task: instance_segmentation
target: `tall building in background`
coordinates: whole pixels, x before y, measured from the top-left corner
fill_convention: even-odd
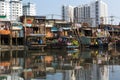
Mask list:
[[[69,6],[67,6],[63,5],[62,8],[62,19],[68,22],[73,22],[74,20],[74,7],[72,6],[67,5]]]
[[[91,21],[90,17],[91,19],[90,14],[90,8],[89,4],[84,4],[86,5],[81,5],[77,7],[74,8],[74,18],[75,22],[80,23],[86,23],[86,21],[89,25],[91,22]]]
[[[22,4],[21,0],[10,0],[10,20],[14,21],[19,20],[19,17],[23,15],[22,10]]]
[[[36,14],[36,5],[32,3],[28,2],[30,3],[23,5],[23,15],[35,16]]]
[[[5,18],[2,19],[6,20],[10,20],[10,9],[9,0],[0,0],[0,16]]]
[[[25,5],[22,4],[22,0],[0,0],[0,16],[5,17],[4,19],[6,20],[17,21],[18,21],[20,16],[24,15],[35,16],[36,14],[36,9],[35,4],[29,3]]]
[[[23,5],[22,2],[22,0],[0,0],[0,17],[2,17],[2,19],[6,20],[15,21],[19,21],[19,17],[23,15],[35,16],[36,14],[36,9],[35,4],[29,3],[27,5]]]
[[[88,4],[82,5],[77,6],[73,8],[72,6],[63,6],[62,9],[62,15],[64,20],[69,21],[70,21],[70,17],[71,19],[71,20],[76,22],[78,23],[82,23],[80,24],[84,23],[91,27],[95,27],[99,26],[99,24],[103,23],[101,24],[106,24],[108,23],[108,19],[107,16],[108,18],[108,13],[107,4],[105,3],[101,0],[97,0],[95,1],[94,1]]]
[[[108,8],[106,3],[101,0],[96,0],[95,2],[91,2],[90,7],[90,17],[93,18],[93,25],[91,26],[97,26],[102,23],[105,24],[109,23],[108,22],[108,18],[107,20],[108,14]],[[102,22],[101,20],[102,17]]]

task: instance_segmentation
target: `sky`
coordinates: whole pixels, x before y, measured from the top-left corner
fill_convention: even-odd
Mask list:
[[[36,5],[36,7],[37,15],[41,16],[52,17],[51,13],[52,14],[54,14],[53,18],[54,17],[61,17],[61,12],[62,14],[61,9],[62,5],[68,5],[77,6],[83,4],[87,4],[91,2],[92,1],[96,1],[94,0],[23,0],[23,3],[26,3],[30,1],[31,3],[35,3]],[[101,0],[104,1],[107,5],[108,3],[108,15],[110,16],[114,16],[114,23],[117,24],[118,24],[119,21],[120,23],[120,8],[119,10],[120,6],[120,0]]]

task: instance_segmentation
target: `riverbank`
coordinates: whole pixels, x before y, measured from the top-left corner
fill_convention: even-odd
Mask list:
[[[15,50],[24,50],[26,47],[26,49],[28,48],[23,45],[16,45],[18,46],[14,45],[11,46],[7,45],[1,45],[0,48],[0,50],[4,51],[5,50],[12,50],[10,49]]]
[[[11,45],[13,46],[7,45],[0,45],[0,49],[1,51],[10,50],[28,50],[30,48],[28,46],[22,45]],[[58,45],[54,45],[48,46],[50,45],[43,46],[43,47],[42,49],[42,44],[41,47],[37,47],[36,49],[31,47],[32,49],[29,50],[38,50],[39,49],[44,52],[44,50],[49,49],[56,49],[57,50],[59,48],[51,48],[54,47],[60,47]],[[120,44],[119,43],[113,44],[115,43],[111,43],[111,46],[109,46],[110,44],[107,46],[100,47],[94,46],[87,47],[81,46],[82,50],[84,48],[105,48],[109,49],[110,47],[114,48],[116,45],[116,47],[120,47]],[[66,48],[62,48],[60,49],[64,49]],[[64,45],[63,47],[65,47]]]

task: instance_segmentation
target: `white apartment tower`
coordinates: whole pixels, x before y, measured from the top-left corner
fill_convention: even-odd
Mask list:
[[[6,16],[5,20],[10,20],[14,21],[18,20],[19,17],[22,16],[22,5],[21,0],[0,0],[0,15],[2,16]]]
[[[107,4],[105,3],[101,0],[97,0],[95,1],[94,1],[89,4],[80,5],[76,7],[75,6],[73,11],[73,7],[69,6],[64,6],[62,7],[63,11],[62,10],[63,14],[62,15],[64,20],[70,19],[70,18],[76,22],[79,23],[86,23],[91,27],[96,27],[100,25],[101,23],[106,24],[108,23],[108,18],[107,20],[108,14]]]
[[[28,2],[30,3],[23,5],[23,15],[35,16],[36,14],[36,5],[32,3]]]
[[[74,20],[74,7],[72,6],[67,5],[69,6],[67,6],[63,5],[62,8],[62,19],[68,22],[73,22]]]
[[[5,20],[10,20],[10,6],[9,8],[10,4],[9,6],[9,0],[0,0],[0,16],[6,16]]]
[[[19,17],[23,15],[22,10],[22,4],[21,0],[10,0],[10,20],[14,21],[19,20]]]
[[[108,22],[108,18],[107,20],[108,14],[107,4],[105,3],[101,0],[96,0],[95,2],[91,2],[90,7],[90,17],[93,18],[93,25],[91,26],[97,26],[102,23],[105,24],[109,23]],[[103,19],[101,22],[101,17]]]

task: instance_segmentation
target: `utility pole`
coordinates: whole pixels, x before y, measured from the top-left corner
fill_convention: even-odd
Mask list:
[[[113,23],[114,19],[112,18],[115,16],[110,16],[111,20],[111,22],[112,34],[111,33],[112,37],[114,36],[113,27]]]
[[[111,20],[112,33],[112,37],[115,43],[114,47],[115,49],[115,54],[116,52],[116,41],[114,33],[113,23],[114,19],[113,20],[114,16],[110,16]]]
[[[54,15],[55,14],[51,14],[51,19],[53,19]]]

